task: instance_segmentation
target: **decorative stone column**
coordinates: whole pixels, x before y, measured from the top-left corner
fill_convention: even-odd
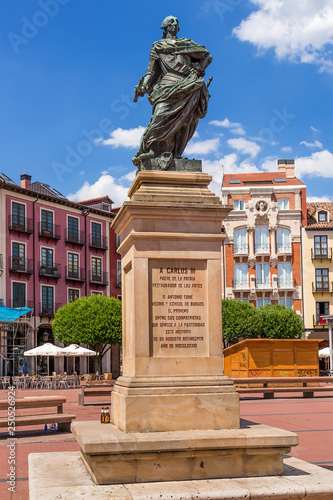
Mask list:
[[[248,257],[249,264],[252,268],[254,267],[256,260],[256,258],[254,248],[254,235],[255,227],[251,226],[252,227],[248,227],[249,235],[249,259]]]
[[[270,226],[271,242],[271,252],[270,261],[272,266],[275,267],[276,267],[277,263],[278,255],[277,257],[276,238],[276,231],[277,227],[275,226]]]

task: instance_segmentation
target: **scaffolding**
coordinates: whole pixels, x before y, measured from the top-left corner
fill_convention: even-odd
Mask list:
[[[17,308],[7,308],[0,305],[0,335],[1,339],[0,348],[1,362],[0,373],[3,377],[7,375],[12,376],[22,375],[27,371],[24,357],[24,353],[27,348],[27,339],[31,331],[31,318],[33,310],[25,307]]]

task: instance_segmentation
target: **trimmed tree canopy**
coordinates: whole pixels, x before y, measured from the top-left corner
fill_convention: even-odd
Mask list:
[[[249,303],[233,299],[222,299],[222,306],[223,336],[225,342],[230,343],[237,342],[239,338],[256,338],[260,336],[262,331],[261,317],[257,314],[257,310],[252,306]]]
[[[282,305],[274,305],[268,304],[263,307],[259,308],[257,312],[261,315],[262,321],[262,331],[261,338],[280,339],[294,339],[302,337],[303,327],[303,323],[301,319],[293,310]]]
[[[256,309],[248,303],[233,299],[223,299],[222,304],[223,334],[224,341],[228,344],[237,342],[241,339],[252,338],[289,339],[301,338],[303,330],[303,322],[296,312],[282,305],[274,305],[268,304],[263,307]]]
[[[107,350],[104,346],[121,343],[122,326],[121,305],[121,301],[112,297],[108,297],[101,295],[93,295],[90,297],[83,297],[60,308],[56,312],[52,327],[54,337],[61,342],[66,343],[84,343],[94,347],[97,345],[101,345],[100,354],[101,358]]]

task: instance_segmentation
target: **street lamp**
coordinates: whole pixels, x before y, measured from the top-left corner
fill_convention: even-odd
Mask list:
[[[327,316],[322,316],[322,318],[328,322],[329,330],[329,350],[330,364],[330,368],[329,375],[333,377],[333,349],[332,332],[332,328],[333,316],[331,315]]]

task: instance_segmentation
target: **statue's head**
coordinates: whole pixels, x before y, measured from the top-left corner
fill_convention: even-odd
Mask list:
[[[180,28],[179,27],[179,23],[178,19],[174,16],[167,16],[163,21],[160,28],[164,30],[163,37],[164,38],[165,38],[168,32],[175,35],[177,34]]]

